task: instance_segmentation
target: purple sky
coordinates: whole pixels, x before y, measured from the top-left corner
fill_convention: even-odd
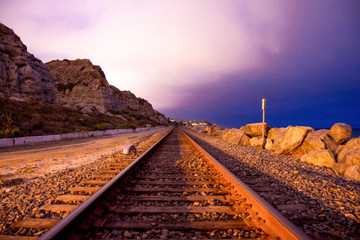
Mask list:
[[[13,29],[27,46],[29,51],[45,62],[55,59],[89,58],[93,63],[102,67],[109,83],[123,90],[129,90],[152,103],[155,108],[170,117],[205,120],[227,126],[239,127],[248,123],[261,121],[261,98],[267,98],[266,121],[273,127],[293,125],[307,125],[317,128],[328,128],[337,122],[344,122],[360,129],[360,0],[339,0],[319,1],[305,0],[293,1],[281,0],[221,1],[199,0],[163,1],[139,0],[119,1],[114,0],[94,1],[0,0],[0,22]]]

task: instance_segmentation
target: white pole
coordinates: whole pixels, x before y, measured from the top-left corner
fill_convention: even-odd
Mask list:
[[[266,100],[264,97],[262,100],[262,106],[263,116],[262,121],[263,125],[262,134],[262,138],[266,137],[265,136],[265,112],[266,104]]]

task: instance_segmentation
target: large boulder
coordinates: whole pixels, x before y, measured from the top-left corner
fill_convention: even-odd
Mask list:
[[[307,153],[316,150],[325,149],[329,149],[334,152],[337,148],[338,146],[327,134],[328,130],[324,129],[316,131],[314,131],[309,133],[306,137],[304,141],[301,146],[301,149],[303,153]]]
[[[233,128],[232,127],[227,133],[222,136],[222,139],[232,144],[239,145],[247,146],[250,145],[250,138],[246,135],[244,131],[239,129]]]
[[[268,132],[267,138],[272,140],[273,141],[283,132],[287,129],[285,128],[271,128]]]
[[[331,168],[334,166],[335,162],[335,158],[332,152],[328,149],[324,150],[320,150],[312,151],[304,155],[300,158],[301,161],[320,166],[323,166]]]
[[[289,126],[286,130],[277,137],[272,148],[276,153],[281,154],[292,154],[296,153],[299,147],[303,142],[308,133],[314,131],[314,129],[310,127],[298,126],[295,127]]]
[[[355,164],[357,165],[354,165],[346,169],[344,175],[345,178],[352,180],[360,181],[360,164]]]
[[[231,128],[227,133],[222,136],[222,139],[226,141],[230,139],[238,130],[239,132],[239,129],[233,128]]]
[[[213,131],[212,135],[214,135],[220,137],[221,137],[226,134],[229,130],[230,129],[217,129]]]
[[[204,129],[204,133],[205,132],[209,134],[215,134],[213,133],[218,130],[222,130],[225,129],[221,126],[216,124],[212,124],[214,125],[209,126]]]
[[[337,123],[333,125],[329,131],[328,134],[337,144],[341,144],[347,139],[351,137],[352,133],[352,128],[350,125],[343,123]]]
[[[265,138],[259,137],[254,137],[250,139],[250,145],[251,147],[262,148],[260,149],[264,148],[265,142]]]
[[[340,175],[344,175],[346,169],[346,165],[343,163],[338,163],[338,162],[334,164],[332,168],[336,173]]]
[[[344,175],[348,168],[349,168],[360,163],[360,137],[358,137],[350,140],[343,145],[339,146],[336,151],[337,155],[337,162],[334,166],[333,169],[336,173]],[[351,171],[347,173],[349,175]]]
[[[241,129],[248,135],[252,137],[261,136],[262,136],[263,126],[265,126],[265,135],[266,137],[269,130],[270,130],[270,126],[266,123],[251,123],[253,124],[248,124],[242,127]]]
[[[17,100],[29,99],[42,101],[54,104],[58,104],[56,96],[54,81],[46,65],[32,54],[27,51],[27,47],[23,44],[19,36],[16,35],[13,30],[0,23],[0,96]]]
[[[338,157],[338,162],[340,163],[344,163],[346,167],[352,166],[356,164],[360,164],[360,148],[354,148],[354,149],[347,151],[345,155],[344,155],[339,159]]]
[[[341,145],[337,148],[335,154],[336,152],[337,159],[338,161],[342,161],[342,160],[346,154],[348,152],[356,148],[360,148],[360,137],[356,138],[351,139],[342,145]]]

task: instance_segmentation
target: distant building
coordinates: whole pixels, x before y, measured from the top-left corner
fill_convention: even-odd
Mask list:
[[[199,121],[191,120],[185,121],[180,119],[174,118],[169,121],[173,124],[180,125],[197,126],[210,126],[211,124],[207,121]]]

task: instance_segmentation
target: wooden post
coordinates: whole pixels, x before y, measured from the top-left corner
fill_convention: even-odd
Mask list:
[[[262,121],[263,125],[262,134],[262,138],[266,137],[265,136],[265,112],[266,104],[266,100],[264,97],[262,100],[262,106],[263,116]]]

